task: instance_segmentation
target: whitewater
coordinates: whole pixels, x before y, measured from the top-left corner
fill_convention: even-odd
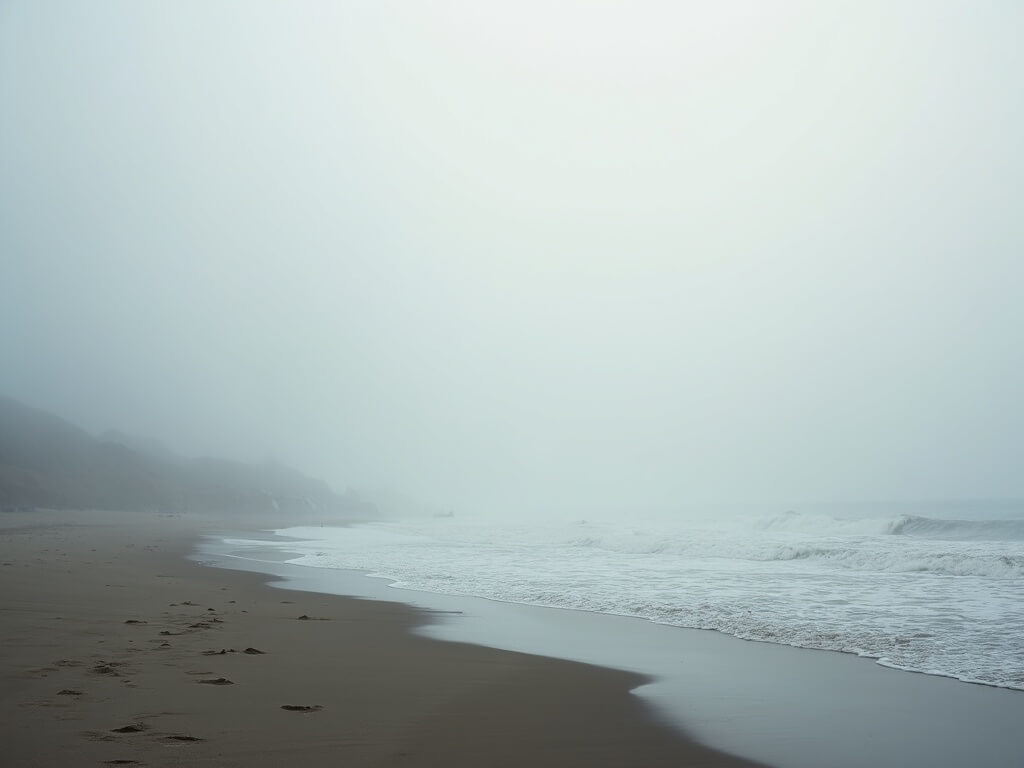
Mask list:
[[[904,515],[879,518],[843,519],[815,514],[790,513],[772,517],[684,524],[608,522],[521,523],[467,522],[450,518],[373,523],[340,528],[296,527],[277,530],[293,564],[318,568],[355,569],[390,580],[395,587],[643,618],[660,624],[720,631],[740,638],[858,654],[886,666],[1024,691],[1024,519],[956,520]],[[231,546],[266,547],[268,542],[231,539]]]

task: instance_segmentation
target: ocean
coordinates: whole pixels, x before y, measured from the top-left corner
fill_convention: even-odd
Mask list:
[[[819,513],[787,513],[779,515],[734,517],[685,524],[668,521],[564,522],[516,523],[435,518],[364,524],[341,528],[297,527],[276,530],[292,564],[316,568],[361,570],[407,589],[634,617],[673,626],[715,630],[744,639],[851,653],[874,659],[884,666],[1024,691],[1024,520],[1004,518],[958,520],[908,514],[843,518]],[[269,542],[230,539],[229,547],[267,546]]]

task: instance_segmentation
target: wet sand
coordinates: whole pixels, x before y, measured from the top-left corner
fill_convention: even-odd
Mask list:
[[[0,728],[5,766],[117,765],[316,766],[752,766],[749,762],[702,747],[659,722],[632,689],[646,682],[641,675],[578,663],[425,638],[408,631],[428,620],[425,612],[394,603],[271,589],[261,574],[208,568],[185,559],[201,532],[225,528],[224,522],[146,515],[35,512],[0,517],[0,578],[3,591],[0,669]]]

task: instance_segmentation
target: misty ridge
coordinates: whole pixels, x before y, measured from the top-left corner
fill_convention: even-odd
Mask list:
[[[336,493],[322,480],[313,478],[272,459],[257,464],[212,457],[188,458],[178,455],[157,440],[108,431],[97,437],[59,416],[27,406],[6,396],[0,396],[0,510],[40,507],[58,509],[98,509],[136,511],[246,514],[321,515],[351,519],[376,518],[377,508],[350,490],[343,494]]]

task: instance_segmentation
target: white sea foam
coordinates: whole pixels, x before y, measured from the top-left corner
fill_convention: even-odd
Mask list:
[[[500,600],[635,616],[666,624],[718,630],[743,638],[855,653],[875,658],[884,665],[1024,690],[1024,520],[959,521],[907,516],[884,519],[839,520],[820,515],[789,514],[769,519],[700,526],[606,524],[488,525],[442,520],[373,524],[341,529],[289,528],[277,533],[299,539],[286,546],[301,555],[291,562],[314,567],[363,569],[412,589],[480,596]]]

